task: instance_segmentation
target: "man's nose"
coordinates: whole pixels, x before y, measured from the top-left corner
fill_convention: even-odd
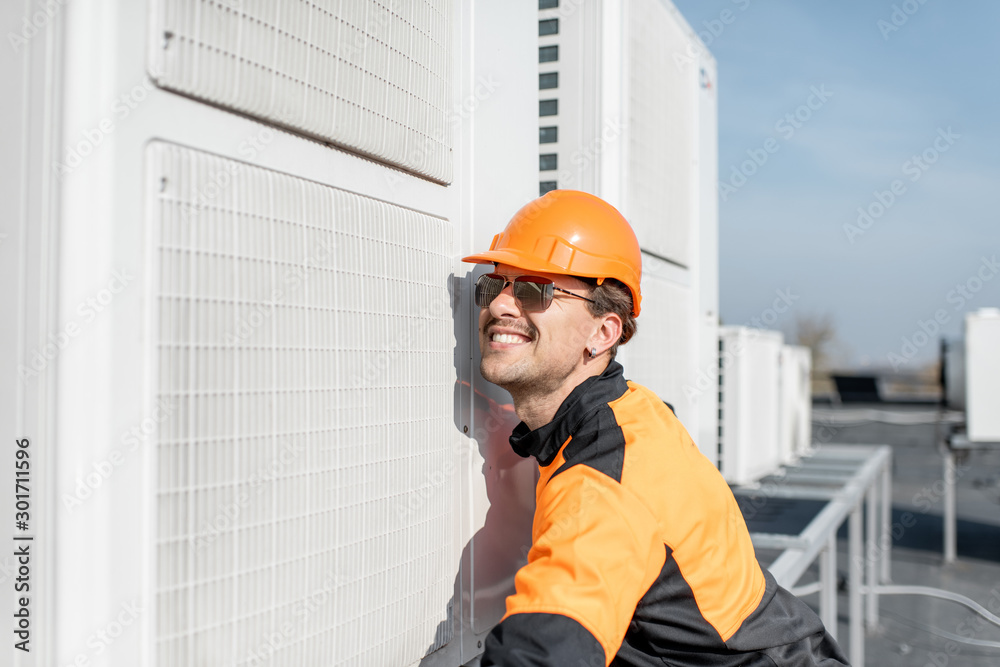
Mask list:
[[[489,308],[490,312],[493,317],[498,319],[504,316],[517,318],[520,314],[520,309],[513,295],[513,284],[507,284],[497,297],[490,303]]]

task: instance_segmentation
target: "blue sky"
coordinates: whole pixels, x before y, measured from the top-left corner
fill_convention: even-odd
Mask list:
[[[915,369],[938,355],[935,327],[951,338],[960,334],[965,311],[1000,305],[1000,246],[1000,44],[1000,3],[983,0],[895,0],[675,0],[675,5],[708,45],[719,65],[720,309],[724,322],[739,325],[761,315],[775,299],[777,289],[790,289],[798,298],[793,309],[771,327],[792,331],[795,315],[830,315],[836,324],[843,363]],[[744,164],[751,156],[755,153],[761,165]],[[859,207],[870,214],[859,224]],[[783,119],[798,112],[795,124]]]

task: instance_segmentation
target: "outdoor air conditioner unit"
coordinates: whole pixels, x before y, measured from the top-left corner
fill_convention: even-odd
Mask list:
[[[13,37],[14,53],[0,60],[0,81],[18,103],[0,105],[7,143],[0,153],[0,197],[12,209],[0,236],[1,307],[15,322],[0,329],[0,418],[30,454],[31,512],[20,537],[32,545],[30,655],[38,664],[178,667],[231,664],[462,665],[477,656],[511,586],[522,546],[510,528],[532,512],[510,497],[533,499],[532,486],[521,484],[489,513],[490,495],[531,462],[506,461],[500,481],[484,479],[496,460],[489,438],[506,440],[505,412],[474,410],[473,306],[462,256],[486,246],[501,224],[536,192],[535,8],[471,0],[256,2],[95,0],[88,2],[4,3],[0,28]],[[13,513],[13,492],[0,505]]]
[[[539,37],[540,49],[558,49],[558,59],[539,63],[539,75],[558,78],[558,88],[540,90],[539,100],[559,101],[559,116],[544,117],[543,124],[558,126],[558,142],[541,144],[542,153],[551,153],[560,169],[540,171],[543,184],[594,193],[618,208],[632,226],[642,251],[642,315],[637,335],[618,352],[628,378],[651,389],[672,406],[702,453],[715,463],[717,447],[715,376],[718,316],[718,152],[716,62],[708,50],[672,3],[655,0],[637,0],[628,2],[576,2],[569,12],[566,3],[543,3],[538,15],[541,21],[559,20],[559,32]]]
[[[941,360],[943,367],[943,377],[945,405],[950,409],[964,411],[966,407],[966,376],[965,339],[943,340],[941,355]]]
[[[783,345],[780,356],[781,380],[780,447],[780,462],[784,464],[795,462],[808,448],[811,440],[811,352],[806,346]]]
[[[784,336],[780,332],[733,326],[724,326],[720,328],[719,349],[719,469],[730,484],[749,484],[776,470],[781,464],[780,432],[780,359]]]
[[[984,308],[966,315],[965,324],[966,412],[969,440],[976,442],[1000,442],[1000,413],[997,409],[997,402],[1000,395],[1000,308]]]

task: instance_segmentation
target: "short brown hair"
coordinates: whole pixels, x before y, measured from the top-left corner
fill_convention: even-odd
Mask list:
[[[592,286],[590,297],[594,302],[588,302],[588,307],[591,314],[596,317],[615,312],[621,319],[623,324],[622,335],[609,350],[610,354],[610,360],[614,360],[616,355],[618,346],[626,343],[633,337],[637,330],[637,321],[632,312],[633,308],[633,301],[630,289],[622,282],[613,278],[607,278],[598,286],[596,278],[578,278]]]

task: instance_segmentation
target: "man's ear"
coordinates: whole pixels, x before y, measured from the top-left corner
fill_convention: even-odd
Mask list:
[[[588,349],[593,349],[597,351],[597,356],[608,350],[620,339],[623,329],[623,322],[620,316],[612,312],[609,312],[597,318],[600,325],[596,332],[591,336]]]

